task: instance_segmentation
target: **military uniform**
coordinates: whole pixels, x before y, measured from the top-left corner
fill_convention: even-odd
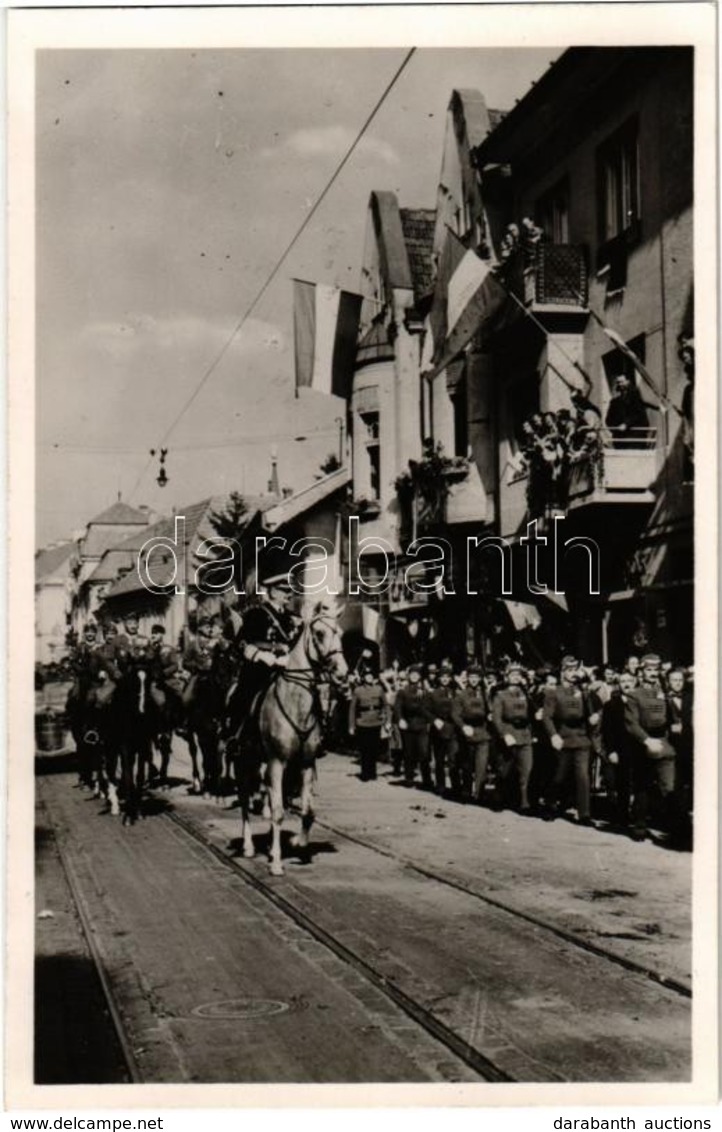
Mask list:
[[[461,766],[462,785],[465,792],[472,793],[475,801],[482,802],[488,766],[490,738],[489,727],[489,706],[485,688],[481,685],[475,688],[467,684],[466,688],[458,692],[454,699],[452,710],[452,718],[460,734],[460,739],[463,755]],[[471,729],[471,734],[467,735],[464,729]],[[473,787],[468,780],[473,777]]]
[[[377,679],[372,683],[364,682],[353,691],[349,707],[349,733],[355,737],[360,756],[361,778],[364,781],[376,779],[377,773],[377,762],[381,738],[381,731],[387,720],[387,707],[384,689]]]
[[[432,716],[429,708],[428,694],[420,682],[416,684],[410,683],[398,691],[394,708],[394,719],[399,726],[404,752],[404,774],[406,785],[411,786],[414,782],[416,767],[420,769],[424,787],[431,788],[429,736],[429,726]]]
[[[625,716],[627,695],[616,687],[602,707],[601,733],[602,739],[602,776],[619,824],[626,824],[629,818],[631,795],[633,744],[625,723]],[[617,755],[617,763],[610,761],[610,755]]]
[[[673,817],[675,778],[675,751],[670,741],[670,715],[667,697],[661,686],[647,683],[629,692],[624,715],[625,726],[632,741],[632,777],[634,796],[632,811],[632,834],[643,838],[647,833],[651,796],[655,788],[662,797],[669,815]],[[658,749],[650,750],[647,744],[649,739],[658,741]]]
[[[570,684],[563,683],[545,690],[543,706],[543,723],[550,740],[558,737],[564,745],[556,752],[556,769],[548,793],[547,801],[553,811],[558,809],[570,768],[574,767],[576,805],[579,821],[588,822],[590,818],[590,759],[592,744],[590,718],[593,714],[586,696],[581,689]]]
[[[227,704],[227,728],[229,737],[238,735],[248,720],[255,700],[259,693],[268,687],[273,671],[280,659],[288,654],[297,634],[298,621],[290,612],[274,607],[269,600],[263,600],[245,613],[239,642],[242,662],[238,683],[229,696]]]
[[[526,692],[519,685],[509,685],[496,693],[492,701],[492,717],[495,730],[501,740],[497,770],[496,802],[499,807],[505,805],[508,789],[508,779],[515,770],[519,788],[520,809],[526,812],[529,808],[528,788],[532,765],[531,705]]]
[[[436,788],[442,794],[446,785],[446,771],[448,767],[452,792],[459,794],[461,785],[458,764],[458,739],[452,715],[456,691],[452,684],[446,685],[440,684],[428,692],[428,706],[432,721],[430,730],[431,746],[433,754]]]

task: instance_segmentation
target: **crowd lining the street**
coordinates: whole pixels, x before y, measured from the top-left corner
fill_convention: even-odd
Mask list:
[[[348,696],[331,702],[321,686],[318,701],[324,704],[327,749],[357,752],[362,782],[376,779],[380,761],[391,763],[389,780],[495,810],[508,809],[550,821],[575,811],[577,823],[590,826],[599,818],[636,840],[645,840],[653,829],[664,833],[670,845],[690,847],[693,798],[693,669],[662,662],[658,655],[630,656],[622,668],[588,666],[569,655],[557,667],[528,668],[508,657],[495,669],[473,662],[458,672],[449,660],[401,667],[397,662],[380,672],[375,652],[365,648],[349,675]],[[253,612],[247,614],[237,640],[218,619],[201,620],[177,650],[166,643],[163,624],[154,625],[149,638],[139,633],[137,616],[127,616],[123,634],[111,621],[100,636],[97,625],[89,624],[70,658],[74,681],[68,700],[68,719],[78,746],[81,781],[90,784],[93,753],[87,729],[127,664],[143,664],[149,672],[149,695],[166,705],[168,724],[156,743],[166,771],[173,731],[183,734],[183,704],[190,704],[197,679],[212,679],[219,692],[216,709],[219,750],[223,750],[227,690],[245,682],[251,690],[270,680],[272,669],[283,663],[289,646],[279,639],[281,626],[291,639],[295,630],[284,582]],[[252,709],[249,695],[239,700],[244,718]]]

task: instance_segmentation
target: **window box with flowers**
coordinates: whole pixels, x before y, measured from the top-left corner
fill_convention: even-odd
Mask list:
[[[469,460],[464,457],[449,457],[443,453],[443,444],[426,441],[421,461],[408,461],[408,470],[397,477],[395,484],[402,520],[402,535],[405,541],[413,541],[421,532],[432,530],[446,522],[447,503],[453,484],[466,479],[469,473]]]

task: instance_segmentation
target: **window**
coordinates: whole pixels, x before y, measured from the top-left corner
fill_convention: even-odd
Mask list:
[[[638,122],[634,117],[612,135],[597,151],[598,185],[598,223],[600,244],[605,245],[617,237],[636,234],[640,217]]]
[[[365,447],[367,458],[367,466],[366,470],[369,494],[372,499],[380,499],[380,448],[379,444],[380,426],[379,413],[375,411],[362,413],[362,420],[366,430]]]
[[[631,359],[619,349],[614,349],[605,353],[602,358],[605,375],[610,391],[614,384],[614,380],[619,376],[626,376],[632,384],[637,384],[637,372]],[[646,334],[641,334],[627,341],[627,345],[643,365],[646,359]]]
[[[536,222],[543,230],[548,240],[555,244],[569,244],[569,185],[568,178],[564,178],[538,200],[535,211],[536,215]]]

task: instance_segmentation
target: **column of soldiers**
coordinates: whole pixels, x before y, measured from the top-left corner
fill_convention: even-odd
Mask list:
[[[601,671],[583,666],[575,657],[564,656],[557,672],[548,666],[533,672],[512,661],[499,670],[485,671],[475,662],[457,674],[449,661],[379,671],[372,658],[361,660],[351,698],[348,729],[361,755],[361,780],[376,778],[378,758],[389,757],[393,772],[408,787],[416,786],[456,799],[553,821],[573,808],[579,825],[592,826],[592,793],[606,795],[606,819],[638,841],[647,838],[653,818],[681,846],[691,839],[693,724],[693,671],[662,664],[660,657],[651,653],[640,659],[631,656],[621,672],[607,666]]]
[[[547,667],[533,671],[512,660],[494,671],[473,663],[458,673],[448,660],[400,669],[397,663],[381,674],[372,654],[364,653],[354,675],[348,708],[348,736],[360,755],[362,780],[377,777],[379,759],[389,758],[393,772],[408,787],[415,786],[499,810],[510,808],[551,822],[574,808],[579,825],[592,825],[592,796],[605,794],[607,819],[639,841],[647,837],[654,818],[680,844],[690,843],[693,781],[693,670],[662,663],[658,656],[630,657],[622,669],[593,669],[566,655],[557,671]],[[95,710],[130,667],[142,664],[150,673],[150,685],[168,703],[168,728],[157,740],[163,775],[167,770],[173,731],[185,734],[195,680],[210,672],[220,688],[218,735],[235,733],[249,715],[253,696],[285,658],[299,625],[290,611],[287,579],[281,576],[266,580],[266,595],[241,618],[202,620],[178,649],[166,643],[163,625],[153,625],[148,638],[139,631],[138,617],[130,613],[121,628],[107,623],[102,640],[97,627],[89,623],[73,656],[74,685],[68,700],[68,719],[78,747],[80,782],[88,786],[92,779]]]

